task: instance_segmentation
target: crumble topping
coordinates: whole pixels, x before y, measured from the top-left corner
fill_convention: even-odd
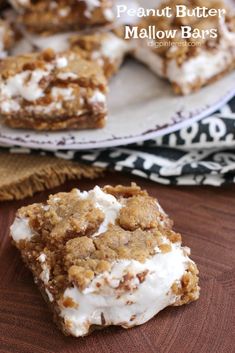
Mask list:
[[[183,276],[181,281],[177,281],[173,284],[171,290],[172,288],[173,293],[178,297],[178,300],[172,305],[176,306],[180,306],[184,304],[186,304],[191,301],[197,300],[198,296],[198,294],[195,290],[195,286],[196,287],[198,282],[197,277],[199,273],[199,272],[196,265],[192,262],[191,262],[188,267],[184,275]]]
[[[99,32],[101,33],[79,34],[70,37],[70,42],[71,48],[78,51],[85,59],[90,60],[97,63],[104,70],[105,76],[109,78],[118,71],[127,53],[129,53],[132,47],[124,40],[120,38],[113,33],[109,32]]]
[[[125,229],[133,231],[139,228],[146,230],[150,229],[157,228],[159,223],[160,223],[159,219],[165,217],[161,213],[156,206],[156,201],[152,198],[147,196],[143,196],[139,195],[131,198],[132,199],[127,200],[126,206],[120,211],[119,222],[120,226]]]
[[[58,251],[61,255],[63,267],[59,269],[62,275],[67,271],[71,281],[75,281],[79,287],[84,288],[96,274],[109,269],[114,260],[125,259],[132,259],[143,263],[157,252],[164,253],[171,251],[171,244],[181,242],[181,236],[173,231],[164,212],[160,210],[156,201],[135,185],[129,187],[116,186],[115,188],[108,186],[102,190],[97,187],[93,191],[80,193],[76,188],[69,193],[60,193],[54,196],[50,196],[46,204],[35,204],[31,206],[20,208],[16,220],[12,227],[13,238],[25,252],[31,251],[32,246],[37,244],[39,251],[43,250],[48,263],[54,264],[51,260]],[[40,253],[35,252],[36,259],[40,259]],[[20,229],[18,229],[19,220],[23,220]],[[21,241],[19,237],[20,231],[22,235]],[[29,234],[29,228],[31,232],[31,240]]]

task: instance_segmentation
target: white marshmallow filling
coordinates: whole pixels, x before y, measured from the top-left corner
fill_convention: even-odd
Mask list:
[[[178,298],[173,292],[171,288],[174,283],[180,281],[191,261],[185,254],[183,248],[178,244],[173,244],[171,252],[163,254],[156,254],[143,263],[133,260],[118,260],[112,264],[112,268],[110,272],[105,272],[95,277],[88,287],[82,291],[76,286],[71,287],[66,289],[63,295],[64,299],[71,299],[74,304],[73,308],[64,307],[62,299],[58,304],[60,308],[60,315],[64,320],[68,333],[78,337],[88,334],[91,325],[100,325],[104,326],[113,325],[118,325],[127,328],[145,323],[167,306],[174,304]],[[128,274],[131,281],[127,282],[128,290],[124,290],[120,289],[120,285]],[[144,280],[140,279],[144,273]]]

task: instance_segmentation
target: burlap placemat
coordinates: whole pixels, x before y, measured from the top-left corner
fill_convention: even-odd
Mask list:
[[[27,155],[11,154],[0,152],[0,201],[13,200],[17,200],[22,199],[28,196],[31,196],[37,192],[53,188],[62,184],[67,180],[80,179],[84,177],[91,178],[91,179],[102,175],[103,171],[101,168],[93,167],[70,161],[61,160],[54,157],[44,156]]]

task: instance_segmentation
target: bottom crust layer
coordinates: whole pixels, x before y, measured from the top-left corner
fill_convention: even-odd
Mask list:
[[[106,120],[106,116],[101,114],[96,116],[90,114],[83,114],[85,115],[78,116],[66,117],[58,119],[48,119],[37,118],[33,119],[28,117],[18,119],[14,117],[9,117],[4,120],[4,123],[8,126],[12,128],[23,129],[32,129],[42,131],[50,131],[74,129],[80,130],[85,129],[95,129],[104,128]]]

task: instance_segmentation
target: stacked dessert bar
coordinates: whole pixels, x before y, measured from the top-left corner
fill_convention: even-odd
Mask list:
[[[14,128],[31,128],[39,130],[58,130],[72,128],[95,128],[104,126],[107,111],[106,102],[106,81],[101,69],[95,64],[82,58],[73,51],[64,52],[57,54],[49,48],[41,53],[34,53],[15,57],[10,57],[0,62],[1,81],[0,84],[0,109],[1,115],[5,117],[6,124]]]
[[[0,47],[0,56],[13,55],[0,63],[0,114],[6,124],[11,127],[44,130],[53,130],[95,128],[103,127],[107,118],[106,97],[108,82],[118,71],[126,56],[129,55],[148,66],[155,74],[168,80],[177,94],[187,95],[221,77],[235,67],[235,15],[229,8],[222,18],[216,17],[199,18],[194,16],[176,17],[174,9],[178,3],[190,9],[203,5],[202,0],[182,0],[164,1],[159,5],[160,9],[169,6],[173,9],[173,17],[146,17],[137,22],[138,28],[145,29],[154,26],[160,30],[180,29],[183,25],[198,30],[208,30],[212,28],[218,32],[217,38],[196,38],[185,39],[178,36],[167,40],[158,39],[152,44],[146,39],[124,39],[125,25],[121,27],[114,17],[114,2],[110,0],[58,0],[54,1],[38,0],[11,0],[13,14],[8,19],[0,21],[0,29],[2,33]],[[207,10],[226,7],[225,2],[218,0],[209,0]],[[56,66],[56,59],[63,55],[68,64],[63,67]],[[25,91],[40,91],[40,95],[27,95]],[[52,57],[47,63],[45,56]]]
[[[107,79],[117,72],[128,49],[125,41],[106,29],[114,20],[113,9],[113,2],[109,0],[88,0],[28,1],[12,0],[11,4],[15,10],[13,22],[11,15],[9,23],[15,22],[18,36],[12,52],[17,51],[17,55],[10,56],[0,63],[0,114],[6,124],[11,127],[41,130],[53,130],[99,128],[104,127],[107,116],[106,96],[107,92]],[[11,45],[7,31],[7,20],[2,25],[6,33],[3,38],[3,51]],[[26,47],[29,52],[24,52],[25,44],[28,40]],[[64,37],[64,45],[59,40]],[[56,38],[58,43],[54,51]],[[15,25],[11,27],[14,34]],[[82,28],[86,33],[79,32]],[[36,38],[40,44],[35,44]],[[54,44],[51,49],[50,43]]]

